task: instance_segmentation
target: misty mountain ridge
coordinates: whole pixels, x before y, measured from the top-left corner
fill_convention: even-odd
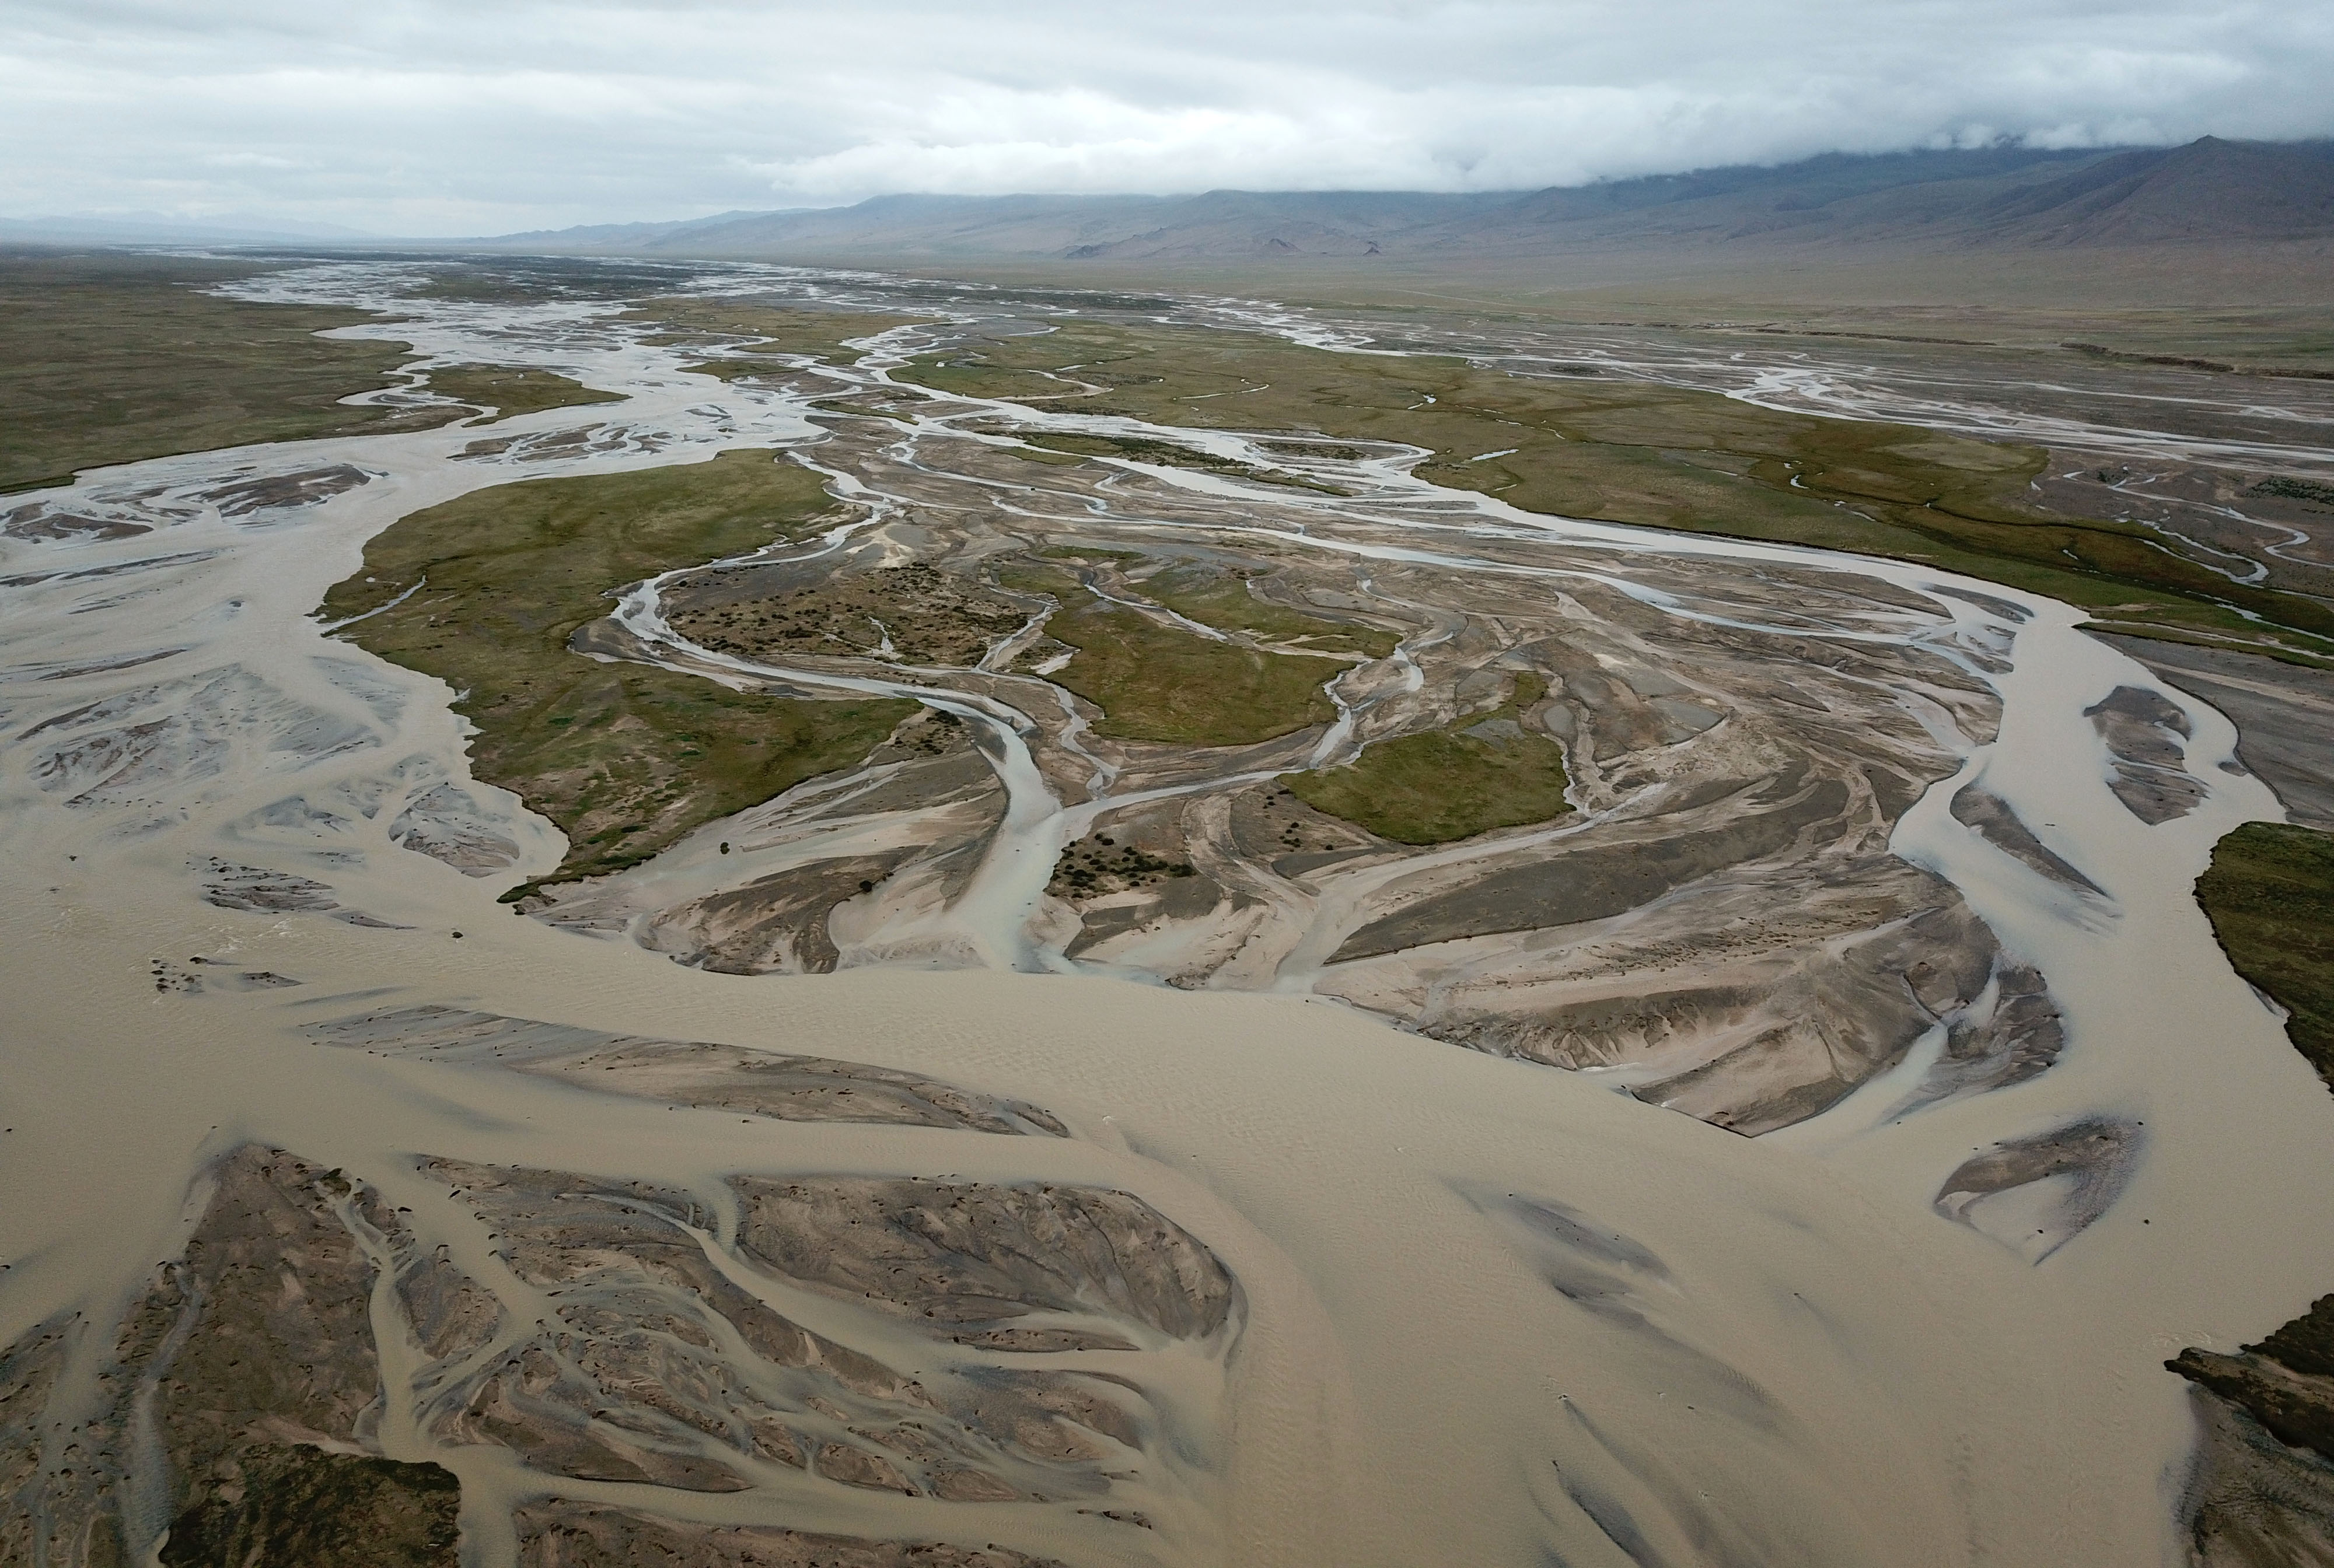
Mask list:
[[[2209,137],[2177,148],[2059,150],[2011,147],[1870,155],[1827,154],[1779,166],[1740,166],[1519,193],[1212,191],[1191,197],[884,195],[847,207],[726,214],[679,223],[594,226],[470,242],[472,247],[800,261],[1248,261],[1301,256],[1452,261],[1645,249],[1873,245],[1981,249],[2301,240],[2334,236],[2334,142],[2246,143]]]

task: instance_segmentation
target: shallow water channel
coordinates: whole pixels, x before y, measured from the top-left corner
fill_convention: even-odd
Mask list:
[[[447,688],[332,637],[313,611],[373,534],[410,511],[522,476],[613,473],[767,446],[842,461],[810,399],[869,387],[949,328],[895,330],[789,390],[715,381],[603,304],[489,305],[425,299],[403,264],[324,263],[244,284],[251,297],[361,303],[404,319],[356,332],[411,341],[439,361],[537,364],[629,400],[499,423],[519,443],[479,457],[464,428],[196,453],[97,472],[36,501],[142,530],[0,545],[0,825],[10,1069],[0,1083],[0,1342],[78,1322],[43,1462],[70,1468],[72,1423],[102,1405],[114,1323],[184,1245],[210,1163],[247,1142],[284,1149],[371,1187],[529,1323],[553,1311],[430,1174],[432,1160],[524,1167],[699,1194],[708,1255],[737,1261],[733,1176],[853,1175],[1086,1185],[1132,1193],[1206,1245],[1239,1287],[1219,1335],[1055,1358],[1143,1390],[1106,1505],[1092,1497],[948,1501],[766,1465],[730,1491],[543,1475],[493,1443],[448,1441],[424,1419],[426,1358],[383,1297],[378,1451],[444,1464],[462,1480],[465,1563],[499,1568],[525,1551],[513,1510],[559,1496],[694,1520],[1001,1548],[1075,1563],[2136,1563],[2180,1561],[2175,1523],[2194,1438],[2186,1386],[2159,1366],[2185,1345],[2233,1349],[2306,1306],[2334,1255],[2333,1103],[2217,948],[2189,889],[2223,832],[2281,813],[2218,712],[2081,631],[2067,605],[1903,564],[1542,516],[1409,479],[1403,452],[1307,461],[1345,495],[1258,494],[1236,476],[1131,463],[1130,515],[1152,495],[1281,547],[1558,584],[1593,581],[1658,615],[1948,659],[1999,698],[2000,730],[1901,817],[1890,847],[1952,884],[2003,946],[2046,976],[2067,1039],[2049,1071],[1993,1092],[1924,1101],[1922,1051],[1817,1117],[1747,1139],[1615,1092],[1619,1080],[1469,1052],[1396,1029],[1319,988],[1331,942],[1293,949],[1260,984],[1190,992],[1070,956],[1042,909],[1056,855],[1123,796],[1104,767],[1069,801],[1031,754],[1062,707],[1037,677],[969,683],[767,665],[692,646],[663,620],[657,581],[611,605],[646,658],[715,678],[914,697],[973,726],[1008,803],[960,894],[887,938],[900,959],[825,976],[724,976],[512,912],[497,894],[558,863],[560,835],[506,793],[472,780]],[[799,1121],[586,1092],[564,1079],[319,1043],[335,1020],[421,1006],[873,1063],[1046,1110],[1067,1137]],[[900,434],[924,505],[949,489],[950,452],[1050,428],[1143,436],[1281,464],[1242,438],[952,397]],[[2068,1176],[1981,1197],[1982,1226],[1939,1211],[1940,1185],[1975,1153],[2092,1123],[2120,1130],[2113,1181],[2069,1228]],[[2121,688],[2154,694],[2182,716],[2194,809],[2151,826],[2120,803],[2094,708]],[[761,1277],[767,1300],[805,1327],[930,1381],[975,1386],[1001,1359]],[[709,267],[674,284],[988,318],[1065,311],[854,274]],[[1876,578],[1924,608],[1883,620],[1765,626],[1729,580],[1754,565]],[[400,847],[396,824],[444,794],[513,858],[482,877]],[[1948,808],[1977,782],[2089,886],[2076,890],[1998,847]],[[342,466],[364,479],[314,504],[236,515],[217,497],[231,483]],[[911,505],[880,479],[827,468],[861,515],[818,549],[869,537]],[[306,902],[220,898],[241,870],[290,874],[296,856]],[[1302,313],[1191,301],[1186,317],[1305,333]],[[156,1550],[167,1507],[126,1508],[134,1554]],[[149,1500],[168,1490],[151,1451],[127,1463]],[[525,438],[587,425],[588,444],[530,448]],[[1350,744],[1350,710],[1317,743],[1322,760]]]

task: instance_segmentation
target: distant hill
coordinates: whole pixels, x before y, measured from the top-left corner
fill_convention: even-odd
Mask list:
[[[733,211],[699,219],[678,222],[612,224],[574,226],[560,230],[526,231],[497,237],[491,244],[516,246],[555,244],[561,247],[622,248],[670,240],[690,233],[748,219],[779,217],[788,214]]]
[[[2006,197],[1982,215],[1995,234],[2021,238],[2070,244],[2155,243],[2171,240],[2306,238],[2334,234],[2334,142],[2251,143],[2207,138],[2177,149],[2120,153],[2016,197]]]
[[[1874,245],[1935,251],[2165,245],[2184,242],[2279,241],[2334,236],[2334,142],[2251,143],[2208,138],[2175,149],[2053,150],[2010,147],[1867,156],[1828,155],[1775,167],[1737,167],[1538,191],[1450,195],[1392,192],[1265,193],[1219,190],[1191,197],[884,196],[849,207],[726,215],[681,224],[603,226],[470,242],[483,248],[834,263],[1268,262],[1275,258],[1381,256],[1423,263],[1518,261],[1548,255]]]

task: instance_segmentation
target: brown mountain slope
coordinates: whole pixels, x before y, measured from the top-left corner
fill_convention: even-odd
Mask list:
[[[2016,148],[1815,158],[1772,168],[1732,168],[1526,193],[1210,192],[1191,197],[883,197],[844,208],[729,216],[699,223],[509,236],[510,249],[600,251],[844,263],[1234,262],[1369,257],[1428,264],[1699,250],[1755,252],[1803,247],[1914,245],[1929,251],[2143,246],[2201,241],[2252,244],[2334,239],[2334,142],[2247,143],[2208,138],[2178,149],[2058,150]]]
[[[2040,187],[2002,199],[1974,216],[1980,231],[2000,239],[2097,245],[2158,243],[2170,240],[2288,239],[2334,234],[2334,143],[2250,143],[2206,137],[2179,149],[2120,153]]]

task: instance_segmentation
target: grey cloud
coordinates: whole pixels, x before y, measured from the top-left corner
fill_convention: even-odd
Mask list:
[[[590,4],[229,0],[201,5],[16,0],[0,24],[1,213],[239,210],[410,234],[446,234],[847,201],[885,191],[1180,191],[1207,188],[1515,188],[1723,163],[2018,137],[2058,146],[2334,132],[2334,11],[2152,0],[1800,0],[1327,5],[1220,0],[1112,8],[1046,0],[1004,7],[904,0],[844,6],[681,0]]]

